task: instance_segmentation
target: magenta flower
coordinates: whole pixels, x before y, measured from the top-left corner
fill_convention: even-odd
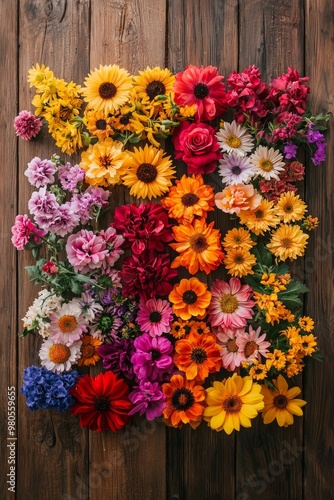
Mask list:
[[[13,235],[11,239],[14,246],[19,250],[24,250],[24,248],[31,239],[36,243],[38,243],[40,238],[46,234],[45,230],[38,229],[36,226],[29,218],[26,214],[22,215],[17,215],[15,219],[15,224],[12,226],[11,231]]]
[[[98,353],[102,359],[103,367],[104,369],[113,371],[115,373],[122,373],[127,379],[131,379],[134,377],[133,366],[131,362],[131,357],[135,352],[132,339],[127,339],[123,338],[121,339],[117,339],[111,344],[104,344],[98,347]]]
[[[55,178],[54,175],[56,171],[55,165],[52,161],[48,160],[42,160],[38,157],[34,157],[28,164],[28,167],[24,173],[27,177],[30,184],[38,188],[54,183]]]
[[[85,273],[102,266],[103,261],[108,253],[105,241],[101,236],[95,235],[92,231],[86,230],[82,230],[69,236],[66,246],[66,251],[68,259],[76,272],[78,271]]]
[[[171,306],[168,301],[165,300],[152,298],[146,301],[141,300],[139,304],[139,311],[137,317],[137,322],[139,325],[142,332],[147,333],[152,337],[159,336],[170,331],[173,318],[173,311]]]
[[[135,387],[131,393],[130,391],[129,398],[132,403],[133,403],[134,407],[128,414],[131,415],[138,413],[141,415],[145,414],[147,420],[151,421],[158,417],[162,416],[162,412],[166,405],[164,393],[160,389],[158,382],[150,382],[145,380],[141,380],[138,386]]]
[[[22,110],[19,114],[14,120],[14,127],[16,135],[27,141],[31,140],[33,138],[37,135],[40,130],[42,126],[42,121],[32,113],[26,110]]]
[[[170,370],[173,364],[171,355],[173,347],[170,341],[163,337],[158,337],[152,338],[149,334],[145,333],[135,339],[134,344],[136,351],[131,358],[131,362],[133,363],[134,371],[139,380],[146,379],[150,380],[152,382],[161,380],[164,374]]]
[[[95,218],[99,210],[108,206],[108,198],[111,192],[101,189],[103,188],[88,188],[85,193],[74,193],[71,200],[71,204],[74,210],[79,216],[82,224],[86,224],[89,220]]]
[[[49,261],[42,266],[42,270],[48,274],[50,274],[49,275],[58,273],[59,268],[58,267],[55,262]]]

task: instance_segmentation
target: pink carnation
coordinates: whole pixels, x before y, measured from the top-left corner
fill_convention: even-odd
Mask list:
[[[23,250],[32,237],[33,241],[36,243],[39,241],[40,237],[44,236],[46,233],[44,230],[38,229],[35,225],[29,218],[26,214],[24,215],[17,215],[15,219],[15,223],[11,230],[13,235],[11,239],[14,246],[19,250]]]
[[[115,228],[110,227],[105,230],[99,231],[99,236],[105,241],[108,253],[107,254],[105,260],[103,264],[104,267],[112,267],[119,258],[124,252],[121,248],[120,248],[124,241],[123,236],[116,234]]]
[[[104,238],[95,234],[91,231],[86,230],[82,230],[77,233],[70,235],[66,245],[66,251],[68,259],[70,263],[76,271],[79,271],[85,273],[102,266],[104,260],[108,252]]]
[[[14,128],[17,136],[22,138],[27,141],[31,140],[33,138],[37,135],[40,130],[42,126],[42,121],[37,117],[30,112],[23,109],[19,114],[14,120]]]

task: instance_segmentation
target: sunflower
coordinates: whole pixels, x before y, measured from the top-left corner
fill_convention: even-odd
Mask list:
[[[279,176],[280,172],[284,171],[285,164],[283,160],[283,156],[278,151],[271,147],[270,150],[268,147],[260,145],[252,155],[251,154],[250,160],[254,167],[254,174],[259,175],[265,179],[268,180],[274,179],[279,180]]]
[[[299,195],[295,195],[295,192],[287,192],[281,194],[277,201],[276,207],[276,213],[280,218],[282,222],[287,223],[297,221],[303,219],[304,214],[307,209],[307,205],[300,199]]]
[[[176,181],[175,185],[171,187],[167,196],[161,199],[161,204],[168,212],[169,217],[173,218],[179,223],[187,222],[191,223],[196,215],[197,216],[207,218],[207,212],[214,210],[214,190],[210,185],[205,185],[202,177],[199,173],[198,175],[190,177],[183,175],[181,179]]]
[[[282,224],[277,230],[273,232],[271,241],[266,245],[270,252],[281,260],[284,261],[289,258],[291,260],[296,259],[299,255],[303,257],[309,236],[300,229],[298,225],[292,225]]]
[[[262,387],[262,393],[264,397],[264,408],[262,413],[264,424],[269,424],[275,419],[280,427],[284,426],[285,427],[294,423],[294,419],[293,415],[302,416],[303,414],[301,407],[305,405],[306,401],[294,398],[301,393],[301,389],[298,387],[294,387],[288,390],[288,384],[282,375],[279,375],[277,380],[273,380],[276,390],[272,391],[265,386]]]
[[[85,80],[85,86],[87,87],[82,89],[82,93],[84,97],[84,101],[88,103],[88,108],[97,111],[103,111],[107,115],[116,113],[122,105],[126,103],[129,97],[132,86],[132,78],[126,70],[116,65],[101,66],[101,64],[99,69],[96,69],[87,76]]]
[[[86,335],[82,337],[81,353],[81,357],[78,361],[78,366],[88,366],[95,365],[100,358],[98,351],[98,347],[103,344],[100,340],[90,335]]]
[[[251,267],[256,264],[256,260],[255,256],[248,251],[241,248],[237,249],[232,249],[227,252],[224,262],[225,267],[230,275],[234,276],[241,277],[245,276],[249,274],[255,274]]]
[[[88,111],[84,118],[85,123],[89,133],[97,137],[101,141],[114,134],[114,131],[112,127],[112,118],[104,113],[104,111],[94,112],[96,111]]]
[[[224,257],[220,242],[221,235],[219,230],[213,229],[214,221],[207,225],[204,218],[193,220],[192,224],[186,222],[181,225],[172,227],[176,243],[170,243],[170,246],[182,255],[175,258],[171,265],[172,268],[183,266],[187,268],[190,274],[195,274],[200,270],[205,271],[207,275],[213,270],[217,269],[221,263]]]
[[[241,248],[245,250],[250,250],[257,243],[251,239],[251,233],[247,229],[241,228],[234,228],[228,231],[225,236],[223,242],[224,249],[227,251],[233,249],[237,249]]]
[[[222,348],[216,343],[217,337],[210,333],[200,335],[193,330],[186,338],[179,340],[175,343],[175,352],[173,361],[179,370],[184,371],[187,379],[190,380],[196,379],[197,381],[202,382],[207,378],[209,374],[219,371],[222,365],[221,352]]]
[[[314,320],[310,317],[306,316],[302,316],[304,317],[299,318],[298,323],[299,327],[306,332],[310,332],[313,331],[314,327]]]
[[[249,230],[257,235],[262,235],[272,227],[276,227],[279,223],[279,219],[277,215],[273,202],[263,199],[260,203],[255,210],[248,210],[242,211],[238,214],[240,219],[241,223],[246,225]]]
[[[246,127],[238,124],[234,120],[230,123],[224,121],[224,127],[217,132],[216,136],[220,145],[221,149],[229,153],[233,152],[243,157],[253,149],[253,140]]]
[[[189,279],[183,279],[178,283],[174,285],[173,289],[170,293],[168,298],[173,304],[173,310],[174,314],[183,320],[187,320],[194,316],[203,319],[206,314],[206,309],[209,305],[211,300],[211,292],[207,290],[207,285],[196,278],[193,277]]]
[[[212,429],[218,431],[224,430],[227,434],[231,434],[233,430],[240,431],[240,424],[244,427],[251,427],[251,419],[256,417],[258,413],[264,408],[263,397],[260,384],[253,383],[251,377],[242,377],[234,373],[232,377],[225,379],[221,382],[217,381],[213,382],[213,387],[208,388],[206,402],[207,406],[204,411],[204,418]]]
[[[123,183],[130,188],[130,194],[138,197],[147,198],[157,197],[167,192],[169,187],[172,185],[171,180],[174,176],[175,170],[171,168],[172,162],[169,156],[164,156],[164,151],[146,144],[144,149],[134,147],[134,152],[129,152],[129,160],[127,163],[128,171],[123,177]]]
[[[202,420],[204,408],[205,390],[201,385],[197,385],[194,380],[187,380],[183,375],[173,375],[170,380],[170,382],[162,385],[162,390],[166,398],[166,406],[163,412],[166,425],[178,428],[185,424],[189,423],[192,428],[196,428]]]
[[[171,73],[169,69],[162,69],[159,67],[152,68],[148,67],[143,71],[139,71],[139,75],[134,76],[134,88],[136,92],[139,99],[149,99],[150,101],[154,100],[157,96],[162,95],[170,95],[172,92],[175,79],[175,76]]]

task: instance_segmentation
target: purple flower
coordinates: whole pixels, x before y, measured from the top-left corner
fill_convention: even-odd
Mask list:
[[[297,146],[290,142],[289,142],[285,145],[284,150],[284,155],[286,159],[288,159],[295,158],[297,153]]]
[[[48,184],[53,184],[55,179],[54,175],[56,171],[56,168],[53,162],[49,160],[42,160],[38,157],[34,157],[28,164],[28,167],[24,173],[27,177],[30,184],[38,188],[46,186]]]
[[[173,347],[170,341],[163,337],[158,337],[152,338],[149,334],[145,333],[144,334],[136,338],[134,342],[136,353],[132,356],[131,361],[134,366],[134,371],[139,380],[146,379],[150,380],[152,382],[161,380],[164,374],[169,371],[172,366],[172,357],[169,355],[172,353]]]
[[[85,171],[78,165],[73,166],[69,163],[64,164],[66,165],[60,167],[59,170],[58,175],[62,188],[67,191],[72,192],[76,189],[78,183],[84,180],[85,175]]]
[[[321,163],[325,161],[326,157],[326,151],[325,153],[326,145],[327,145],[326,142],[321,142],[323,143],[319,143],[314,155],[312,158],[312,160],[313,164],[317,166]]]
[[[36,223],[41,227],[49,222],[53,219],[59,208],[59,205],[54,194],[46,191],[46,187],[42,187],[44,188],[40,188],[38,192],[33,192],[29,201],[28,206],[30,213],[34,215]]]
[[[52,220],[47,223],[42,225],[43,228],[54,233],[59,236],[63,237],[67,234],[73,232],[74,228],[79,224],[80,220],[78,214],[73,211],[71,204],[68,202],[58,207],[60,208],[54,213]]]
[[[138,386],[135,387],[131,393],[130,391],[129,398],[132,403],[133,403],[134,407],[129,413],[129,416],[139,412],[140,415],[146,414],[147,420],[151,421],[158,417],[162,416],[162,412],[166,405],[165,399],[164,395],[160,389],[158,382],[150,382],[145,380],[141,380]]]
[[[103,367],[104,369],[113,371],[115,373],[121,373],[128,379],[133,379],[134,375],[133,366],[131,362],[131,357],[134,353],[133,339],[127,339],[124,338],[120,339],[116,339],[114,343],[110,344],[104,344],[98,347],[98,353],[102,359]]]
[[[309,143],[323,142],[324,140],[324,136],[317,130],[313,130],[313,124],[311,124],[310,123],[308,132],[306,134],[306,138]]]
[[[101,188],[88,188],[85,193],[74,194],[71,200],[71,203],[75,212],[79,214],[82,224],[86,224],[89,220],[94,218],[100,209],[108,206],[108,198],[110,194],[109,192],[104,190]]]
[[[31,140],[35,135],[36,137],[42,126],[42,121],[37,117],[27,110],[22,110],[19,114],[14,120],[14,127],[16,135],[27,141]]]
[[[22,215],[17,215],[15,219],[15,224],[12,226],[11,231],[13,235],[11,239],[14,246],[19,250],[23,250],[26,245],[32,238],[35,243],[38,243],[41,236],[45,236],[46,232],[37,228],[34,223],[30,220],[26,214]]]

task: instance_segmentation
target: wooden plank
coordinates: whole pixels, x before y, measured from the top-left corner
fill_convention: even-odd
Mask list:
[[[18,70],[17,49],[17,2],[0,2],[0,19],[7,22],[0,22],[0,38],[1,42],[0,59],[1,74],[6,75],[2,82],[2,95],[7,97],[1,103],[3,118],[0,123],[0,130],[3,146],[0,150],[0,162],[2,174],[2,181],[0,187],[1,214],[0,253],[1,298],[0,305],[0,321],[2,326],[3,346],[0,370],[1,389],[0,394],[0,428],[1,444],[0,477],[0,496],[4,499],[14,498],[16,483],[18,446],[17,437],[17,421],[18,417],[17,408],[18,395],[17,378],[17,322],[16,317],[17,295],[17,285],[15,277],[17,258],[16,251],[11,242],[11,230],[17,211],[17,142],[12,124],[17,112],[17,87],[16,83]],[[13,400],[9,404],[9,398]]]
[[[88,476],[88,441],[85,433],[79,426],[77,420],[69,416],[47,411],[32,413],[26,407],[25,398],[21,396],[19,408],[20,417],[19,426],[19,443],[20,449],[18,482],[17,489],[19,498],[25,498],[27,490],[32,498],[55,499],[84,498],[81,494]],[[88,27],[89,1],[73,2],[62,1],[58,2],[20,1],[19,22],[20,29],[19,72],[19,108],[33,110],[31,103],[34,90],[29,88],[27,81],[27,70],[36,63],[48,65],[57,77],[80,82],[88,71]],[[35,156],[48,159],[56,150],[53,140],[47,135],[46,126],[43,135],[38,140],[27,143],[20,141],[19,148],[19,213],[27,213],[27,204],[31,191],[24,173],[27,163]],[[20,284],[18,318],[21,319],[37,294],[37,288],[28,284],[28,277],[23,266],[32,263],[29,256],[22,252],[19,258],[19,266],[18,279]],[[24,368],[33,364],[39,365],[38,352],[40,339],[32,336],[20,340],[19,358],[20,382]],[[19,328],[23,327],[20,320]]]
[[[308,403],[305,409],[305,460],[304,483],[305,500],[317,498],[331,498],[333,494],[334,437],[333,432],[333,388],[334,370],[332,361],[334,354],[333,320],[334,320],[333,269],[333,250],[334,207],[333,194],[334,185],[333,172],[334,150],[334,94],[333,85],[334,71],[332,57],[334,49],[333,4],[331,0],[306,1],[306,34],[305,53],[306,71],[309,76],[312,90],[311,108],[313,112],[331,112],[329,131],[326,135],[327,145],[327,162],[317,167],[310,165],[308,171],[306,200],[311,214],[319,217],[320,225],[311,239],[306,258],[306,269],[308,285],[310,289],[306,312],[315,319],[315,333],[318,337],[318,345],[324,357],[323,363],[310,363],[306,372],[305,397]]]
[[[238,57],[238,1],[227,1],[171,0],[168,6],[168,67],[175,73],[183,70],[190,64],[200,66],[215,65],[225,77],[237,67]],[[175,499],[208,499],[213,500],[222,498],[229,500],[235,499],[235,437],[211,431],[203,422],[196,431],[186,427],[180,430],[168,429],[168,437],[167,458],[168,462],[167,479],[167,497]],[[209,220],[215,220],[215,227],[219,227],[223,234],[227,229],[227,218],[218,217],[216,210],[214,215],[209,214]],[[210,174],[206,180],[212,185],[221,187],[221,181],[217,174]],[[212,273],[207,281],[215,277],[217,273]],[[200,279],[206,280],[206,276],[202,272]]]
[[[96,468],[90,475],[90,499],[110,498],[123,500],[164,499],[166,490],[165,473],[166,462],[165,455],[166,429],[162,423],[148,422],[143,418],[135,418],[129,425],[116,434],[110,433],[90,433],[90,463]],[[90,66],[92,70],[102,64],[117,64],[134,74],[148,66],[152,68],[156,66],[165,67],[165,36],[166,2],[162,0],[158,2],[151,0],[142,1],[118,0],[92,0],[91,12]],[[113,189],[113,202],[114,206],[132,201],[126,188],[119,186]],[[92,483],[94,471],[98,487],[94,488]]]

